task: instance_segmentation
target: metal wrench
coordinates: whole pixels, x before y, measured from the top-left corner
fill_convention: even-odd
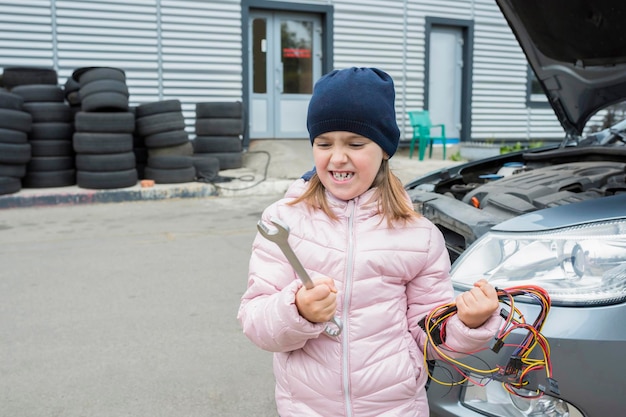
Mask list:
[[[304,285],[306,289],[311,289],[315,286],[313,282],[288,242],[289,232],[289,227],[280,220],[281,219],[273,218],[269,221],[276,227],[272,231],[261,219],[257,224],[257,228],[261,235],[267,239],[277,244],[293,268]],[[335,324],[336,328],[330,325],[326,325],[325,333],[334,337],[340,334],[343,326],[341,320],[335,316],[330,321]]]

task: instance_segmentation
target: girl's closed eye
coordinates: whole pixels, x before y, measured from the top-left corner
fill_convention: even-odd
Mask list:
[[[316,147],[321,148],[327,148],[331,146],[330,143],[324,142],[316,142],[315,145]]]

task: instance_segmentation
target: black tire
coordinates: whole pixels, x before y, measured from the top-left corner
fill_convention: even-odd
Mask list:
[[[184,130],[176,130],[172,131],[168,131],[154,134],[143,137],[144,143],[146,147],[151,148],[158,148],[174,146],[180,145],[189,142],[189,137],[188,133]]]
[[[147,162],[148,156],[148,152],[147,148],[135,147],[133,150],[137,164],[141,164],[145,165]]]
[[[138,178],[141,179],[145,179],[145,164],[138,164],[136,169],[137,169]]]
[[[35,141],[31,140],[30,142],[32,157],[37,157],[69,156],[73,156],[74,152],[71,140],[51,140]]]
[[[180,169],[192,167],[194,166],[192,156],[184,156],[173,155],[169,156],[156,156],[148,158],[147,162],[147,166],[151,168],[158,169]]]
[[[91,94],[107,92],[112,92],[121,94],[127,97],[129,96],[128,86],[123,81],[108,79],[98,79],[93,81],[86,83],[81,84],[79,91],[80,96],[83,100]]]
[[[180,156],[191,156],[194,154],[192,145],[189,140],[187,143],[179,145],[169,147],[157,148],[148,148],[148,157],[165,156],[177,155]]]
[[[23,105],[24,101],[22,97],[16,94],[11,93],[3,91],[0,91],[0,108],[8,109],[13,110],[19,110],[19,111],[23,110]]]
[[[198,153],[225,152],[241,152],[243,149],[242,142],[239,136],[197,136],[193,141],[194,151]]]
[[[19,178],[9,177],[0,177],[0,195],[12,194],[20,191],[22,186],[21,187],[21,182]]]
[[[36,84],[31,85],[23,85],[13,88],[11,92],[22,97],[25,103],[36,102],[64,102],[65,97],[62,89],[58,85]]]
[[[33,123],[40,123],[57,122],[68,123],[72,122],[73,116],[69,106],[63,102],[59,103],[51,102],[30,102],[26,103],[25,102],[23,107],[25,111],[31,114]]]
[[[133,133],[135,128],[135,118],[133,114],[129,112],[93,112],[93,113],[81,111],[75,114],[75,128],[77,132],[119,133]]]
[[[131,170],[112,172],[95,172],[78,170],[76,178],[78,186],[82,188],[93,189],[105,189],[126,188],[136,185],[138,181],[138,176],[136,168]]]
[[[0,143],[19,144],[23,144],[28,142],[28,134],[25,132],[15,130],[7,129],[0,128]]]
[[[219,161],[220,166],[220,170],[241,168],[243,165],[243,153],[239,152],[218,152],[220,153],[215,153],[197,154],[193,156],[211,156],[217,158]]]
[[[71,93],[73,92],[77,92],[80,88],[80,83],[72,77],[71,76],[66,79],[66,81],[64,85],[64,93],[66,97]]]
[[[195,181],[196,169],[192,166],[187,168],[175,169],[163,169],[151,168],[150,166],[146,166],[144,170],[144,177],[147,179],[151,179],[160,184],[183,183]]]
[[[199,136],[234,136],[243,134],[243,119],[217,118],[204,118],[202,119],[196,119],[195,126],[196,134]]]
[[[74,128],[72,123],[60,122],[53,122],[41,123],[37,122],[32,124],[32,129],[28,136],[32,140],[72,140]]]
[[[76,184],[76,171],[72,169],[68,170],[52,171],[41,171],[27,172],[26,176],[22,180],[23,188],[46,188],[70,186]]]
[[[0,163],[0,177],[4,177],[23,178],[26,173],[27,169],[25,164],[10,164]]]
[[[84,67],[78,69],[73,72],[72,77],[79,82],[81,86],[95,80],[105,79],[116,80],[124,82],[126,81],[125,73],[121,68],[105,67]]]
[[[132,151],[130,152],[111,154],[77,154],[75,160],[77,170],[82,171],[101,172],[124,171],[136,168],[135,154]]]
[[[133,136],[128,133],[98,133],[78,132],[73,135],[73,148],[76,153],[91,154],[105,154],[129,152],[133,150]]]
[[[32,125],[32,117],[29,112],[23,111],[13,110],[0,108],[0,128],[7,129],[15,130],[23,132],[30,132]]]
[[[215,157],[214,157],[207,154],[203,155],[193,155],[193,163],[196,170],[196,178],[201,181],[209,182],[218,176],[220,170],[220,166],[219,159]]]
[[[26,166],[26,167],[29,172],[54,171],[60,171],[71,170],[75,168],[75,160],[74,156],[53,156],[51,157],[32,157]]]
[[[141,135],[134,134],[133,137],[133,146],[137,148],[145,148],[146,146],[144,137],[140,136]]]
[[[196,119],[205,118],[236,118],[241,119],[243,116],[243,109],[242,102],[238,101],[234,102],[205,102],[196,104]]]
[[[149,103],[142,104],[136,107],[136,118],[144,117],[160,113],[175,112],[182,112],[182,106],[180,100],[175,99],[173,100],[166,100]]]
[[[81,103],[81,100],[80,95],[78,91],[74,91],[67,94],[66,99],[70,106],[75,107],[80,107]]]
[[[43,84],[58,85],[58,80],[57,73],[54,69],[37,67],[5,67],[3,70],[3,83],[9,90],[19,85],[38,84]]]
[[[86,97],[81,97],[81,110],[86,112],[99,111],[127,111],[129,102],[128,97],[126,95],[114,92],[100,92],[94,93]]]
[[[31,151],[31,144],[27,143],[21,144],[12,144],[0,143],[0,163],[13,164],[26,164],[30,160],[32,156]]]
[[[185,122],[183,114],[180,112],[165,112],[143,117],[137,118],[136,123],[137,133],[142,136],[147,136],[168,131],[181,130],[185,130]]]

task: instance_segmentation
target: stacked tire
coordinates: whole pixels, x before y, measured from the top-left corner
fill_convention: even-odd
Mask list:
[[[65,99],[74,115],[81,110],[81,101],[79,93],[80,86],[79,81],[72,76],[67,78],[63,88]]]
[[[185,122],[180,101],[175,99],[142,104],[136,107],[136,132],[143,139],[148,155],[143,175],[145,179],[150,179],[159,184],[185,183],[195,181],[196,173],[193,163],[193,148],[185,128]]]
[[[23,110],[23,99],[18,95],[13,94],[4,89],[0,89],[0,195],[16,193],[22,189],[21,179],[26,175],[26,164],[31,160],[31,149],[28,140],[28,133],[31,129],[32,121],[31,115]]]
[[[4,67],[2,77],[3,87],[10,92],[14,87],[22,85],[39,84],[58,85],[58,77],[55,69],[43,67],[11,67]]]
[[[138,177],[140,180],[145,178],[145,168],[147,164],[148,154],[146,146],[143,137],[138,134],[135,125],[135,130],[133,136],[133,151],[135,155],[136,169],[137,169]],[[136,121],[136,107],[129,107],[129,111],[134,115]]]
[[[193,142],[194,148],[194,158],[197,164],[202,164],[206,158],[218,158],[220,170],[241,168],[243,164],[243,151],[241,138],[244,132],[243,111],[242,102],[205,102],[196,104],[196,120],[195,124],[196,136]]]
[[[32,116],[32,127],[28,136],[32,157],[27,166],[26,174],[22,180],[23,188],[42,188],[70,186],[76,184],[76,176],[74,160],[74,152],[72,144],[73,128],[73,113],[65,101],[63,89],[55,84],[24,84],[13,88],[12,93],[19,95],[24,101],[24,109]]]
[[[138,180],[135,157],[133,150],[133,133],[135,129],[135,115],[129,110],[128,99],[129,95],[124,71],[118,68],[102,67],[88,67],[75,70],[72,76],[80,86],[78,92],[81,110],[75,114],[75,132],[73,138],[73,146],[76,153],[77,185],[82,188],[93,189],[103,189],[124,188],[136,185]]]

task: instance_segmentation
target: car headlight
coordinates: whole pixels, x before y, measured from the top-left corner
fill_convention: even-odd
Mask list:
[[[599,223],[587,224],[544,232],[509,232],[491,231],[480,238],[457,259],[451,271],[451,276],[455,285],[464,288],[470,288],[477,280],[484,278],[493,285],[502,288],[514,285],[538,285],[547,290],[554,305],[603,305],[622,302],[626,299],[626,219]]]

